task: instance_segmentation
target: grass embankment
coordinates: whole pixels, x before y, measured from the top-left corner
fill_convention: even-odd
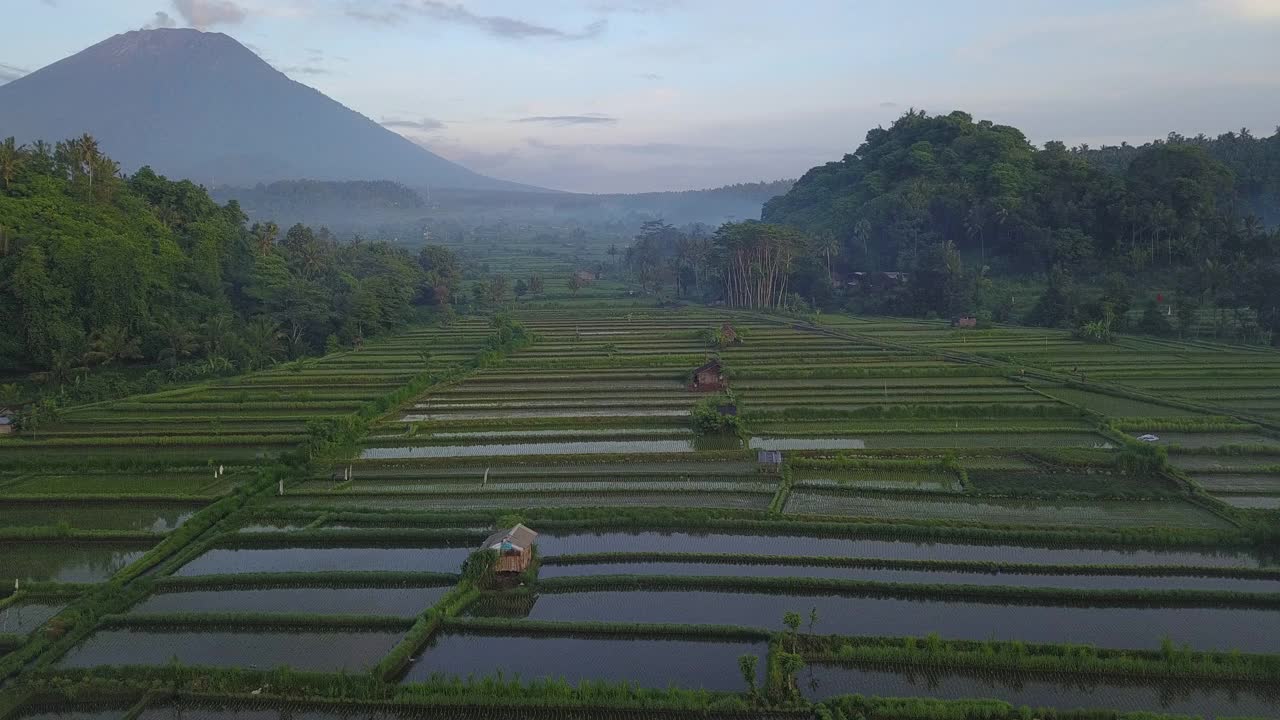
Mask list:
[[[979,561],[924,560],[841,557],[770,555],[730,555],[713,553],[663,552],[630,553],[626,552],[607,552],[603,553],[580,553],[543,557],[541,563],[545,565],[617,564],[656,562],[715,563],[725,565],[782,565],[800,567],[836,567],[893,570],[905,570],[997,574],[1005,573],[1040,575],[1175,577],[1210,577],[1248,579],[1280,580],[1280,569],[1266,568],[1159,565],[1056,565]]]
[[[293,588],[381,588],[436,587],[455,584],[459,576],[455,574],[428,572],[334,571],[330,572],[295,572],[224,574],[195,576],[173,576],[158,578],[155,584],[157,592],[176,592],[196,590],[215,590]]]
[[[351,615],[336,615],[287,613],[209,612],[198,613],[113,614],[102,617],[99,626],[110,628],[159,628],[174,629],[191,628],[318,629],[368,630],[372,629],[393,630],[407,630],[413,622],[409,619],[393,616]]]
[[[978,641],[942,640],[936,636],[899,638],[802,635],[798,636],[799,650],[808,662],[845,663],[880,666],[949,667],[995,670],[1143,677],[1264,681],[1275,683],[1280,676],[1280,655],[1191,651],[1164,641],[1160,650],[1118,650],[1079,645],[1031,644],[1016,641]]]
[[[1024,586],[903,583],[840,579],[799,577],[765,577],[608,575],[552,578],[538,581],[539,592],[549,593],[609,590],[666,590],[679,589],[760,592],[778,594],[809,592],[900,598],[923,598],[941,600],[967,599],[1012,604],[1101,606],[1110,607],[1203,607],[1280,608],[1280,593],[1260,593],[1210,590],[1088,589]]]

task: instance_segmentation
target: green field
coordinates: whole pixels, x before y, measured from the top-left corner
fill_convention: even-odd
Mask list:
[[[1280,555],[1272,549],[1280,497],[1280,442],[1269,404],[1280,363],[1272,352],[1126,338],[1111,346],[1088,345],[1058,331],[1000,328],[960,333],[939,322],[823,315],[822,324],[708,307],[660,308],[603,283],[574,298],[549,298],[515,308],[528,340],[496,347],[487,317],[410,329],[354,350],[188,387],[71,409],[36,431],[0,440],[0,587],[18,586],[0,601],[0,669],[14,693],[0,692],[0,718],[74,717],[86,696],[111,717],[384,716],[395,717],[817,717],[815,703],[864,687],[937,700],[914,717],[1004,717],[951,700],[980,697],[1053,706],[1062,697],[1105,711],[1119,706],[1105,691],[1079,701],[1078,687],[1126,688],[1126,710],[1280,716]],[[532,526],[541,565],[502,583],[465,561],[499,522]],[[712,403],[735,418],[732,432],[707,431],[691,372],[713,356],[721,360],[731,395]],[[511,273],[565,271],[562,260],[492,258]],[[706,337],[729,324],[741,341],[721,347]],[[945,680],[912,688],[921,667]],[[781,464],[762,463],[758,450],[780,450]],[[757,657],[750,674],[741,672],[739,657]]]

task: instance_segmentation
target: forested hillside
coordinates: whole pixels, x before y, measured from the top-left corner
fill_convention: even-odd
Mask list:
[[[1184,323],[1193,321],[1196,307],[1249,308],[1263,329],[1280,329],[1280,233],[1269,231],[1254,210],[1280,177],[1275,160],[1280,134],[1264,141],[1237,136],[1212,142],[1161,142],[1131,150],[1097,153],[1052,142],[1037,150],[1018,129],[973,119],[963,111],[936,117],[912,110],[888,128],[873,129],[855,153],[807,172],[790,192],[765,204],[763,220],[800,229],[829,261],[837,277],[849,271],[904,271],[914,275],[913,291],[881,293],[858,304],[858,309],[880,312],[984,313],[1010,320],[1008,305],[990,291],[990,277],[1041,277],[1049,287],[1035,309],[1022,321],[1057,326],[1120,322],[1134,295],[1134,279],[1176,287]],[[1098,287],[1106,277],[1103,302],[1085,304],[1075,288],[1084,281]]]
[[[10,139],[0,145],[0,308],[0,371],[43,371],[44,379],[58,384],[91,368],[144,359],[188,376],[257,367],[339,344],[348,345],[407,320],[428,276],[413,254],[385,243],[340,244],[328,232],[297,225],[284,232],[271,222],[251,226],[235,201],[219,206],[201,188],[187,181],[171,181],[145,168],[124,179],[114,161],[102,154],[91,136],[51,145],[40,142],[27,149]]]

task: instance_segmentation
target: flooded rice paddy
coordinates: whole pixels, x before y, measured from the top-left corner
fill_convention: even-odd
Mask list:
[[[0,635],[8,634],[25,635],[33,631],[66,607],[66,603],[57,601],[34,601],[21,601],[0,608]]]
[[[217,574],[353,571],[457,572],[471,549],[469,545],[448,547],[301,547],[212,549],[177,570],[176,576],[195,576]]]
[[[377,663],[404,635],[398,631],[236,631],[203,629],[119,629],[99,630],[73,649],[59,662],[59,666],[73,668],[107,665],[167,665],[175,661],[188,666],[239,667],[266,670],[285,665],[297,670],[324,671],[363,671]]]
[[[684,552],[763,555],[878,558],[902,560],[945,560],[1062,565],[1205,566],[1209,567],[1280,568],[1280,554],[1247,548],[1198,549],[1194,548],[1165,549],[1113,547],[1104,548],[944,542],[849,537],[743,534],[726,532],[652,531],[622,532],[560,532],[546,531],[538,537],[539,552],[544,556],[604,552]]]
[[[612,575],[827,578],[891,583],[942,584],[1096,589],[1201,590],[1228,590],[1242,592],[1280,592],[1280,578],[1230,578],[1188,575],[1091,575],[1000,572],[969,572],[938,570],[893,569],[823,565],[734,563],[734,556],[726,556],[722,562],[690,562],[678,561],[582,563],[559,564],[544,562],[539,569],[539,578],[580,577]]]
[[[413,617],[422,612],[446,594],[453,586],[448,587],[298,588],[230,589],[165,592],[152,595],[134,607],[131,612],[136,614],[155,613],[290,613]]]
[[[789,497],[784,511],[795,514],[863,516],[912,519],[925,518],[992,522],[1026,525],[1068,525],[1140,527],[1183,527],[1225,529],[1233,527],[1230,523],[1204,508],[1179,500],[1062,500],[1040,501],[966,497],[923,497],[919,495],[861,494],[831,490],[796,489]]]
[[[999,673],[928,669],[898,670],[812,663],[800,672],[798,682],[803,693],[812,700],[819,700],[850,693],[886,697],[925,697],[941,699],[992,698],[1020,706],[1055,708],[1059,710],[1104,708],[1110,710],[1191,715],[1209,718],[1234,716],[1280,718],[1280,687],[1251,683],[1201,683],[1179,679],[1107,679],[1019,673]]]
[[[1092,644],[1101,647],[1155,649],[1166,635],[1179,645],[1186,643],[1194,649],[1272,653],[1280,651],[1280,611],[1231,608],[1143,608],[1008,604],[988,602],[831,595],[685,590],[648,590],[644,591],[590,591],[540,594],[527,615],[532,620],[569,622],[573,621],[711,624],[781,629],[782,616],[789,611],[805,613],[814,608],[821,619],[813,631],[822,634],[902,636],[923,636],[935,632],[945,639],[985,640],[990,639],[1044,643]],[[484,603],[478,603],[471,611],[481,615],[487,611]]]
[[[762,674],[768,643],[670,639],[498,635],[449,632],[433,637],[406,674],[404,682],[423,681],[435,674],[460,677],[493,675],[499,672],[507,679],[518,677],[525,681],[542,678],[562,678],[573,684],[583,681],[630,681],[644,687],[664,688],[670,686],[736,692],[745,690],[745,684],[738,669],[737,658],[744,654],[754,654],[761,658],[757,673]]]
[[[39,503],[6,503],[0,510],[0,527],[37,527],[62,525],[84,529],[152,532],[159,533],[171,531],[191,517],[198,508],[188,504],[101,502],[83,504]]]
[[[461,445],[436,445],[409,447],[368,448],[361,452],[361,459],[389,459],[516,456],[531,455],[575,455],[643,453],[691,453],[701,449],[730,449],[723,446],[736,446],[737,440],[697,439],[587,441]]]
[[[99,542],[69,543],[55,542],[0,542],[0,583],[11,588],[15,580],[78,583],[98,582],[106,579],[143,555],[150,544]]]

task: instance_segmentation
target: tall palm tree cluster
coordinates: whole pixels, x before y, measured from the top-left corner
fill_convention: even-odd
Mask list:
[[[120,177],[120,165],[102,153],[97,140],[87,133],[80,137],[59,142],[52,146],[41,140],[29,146],[18,144],[13,136],[0,141],[0,189],[8,190],[21,170],[29,164],[43,171],[51,171],[70,180],[74,186],[82,187],[85,194],[99,200],[110,199]]]
[[[644,223],[632,246],[625,251],[625,263],[633,276],[647,292],[657,292],[670,281],[680,296],[698,295],[706,299],[721,298],[732,307],[775,308],[785,305],[788,291],[788,279],[793,261],[803,253],[814,252],[825,255],[830,273],[830,258],[840,250],[835,237],[810,240],[791,227],[753,221],[726,223],[709,235],[702,225],[680,230],[659,220]]]
[[[731,307],[758,308],[776,308],[782,306],[786,298],[789,273],[793,259],[809,246],[805,238],[793,228],[774,224],[749,221],[722,225],[715,233],[715,251],[713,257],[724,282],[724,299]]]

